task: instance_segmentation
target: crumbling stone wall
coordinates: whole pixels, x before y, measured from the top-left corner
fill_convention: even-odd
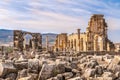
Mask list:
[[[33,50],[38,50],[42,48],[42,35],[40,33],[36,33],[26,32],[19,30],[14,30],[14,38],[13,36],[14,40],[13,38],[14,42],[14,50],[21,51],[23,51],[24,47],[24,39],[25,41],[24,37],[27,33],[28,34],[32,36],[32,41],[31,39],[32,44],[31,42],[30,47],[31,45]]]
[[[88,28],[87,26],[86,32],[82,33],[81,33],[80,29],[77,29],[77,33],[73,33],[67,36],[68,35],[63,36],[63,34],[59,34],[56,38],[55,48],[59,48],[57,49],[60,50],[62,49],[63,50],[67,48],[68,50],[79,51],[113,51],[115,50],[115,46],[114,46],[113,42],[112,42],[108,39],[107,28],[108,27],[106,21],[105,23],[104,15],[98,14],[94,14],[90,19],[90,20],[88,24]],[[65,44],[65,46],[66,46],[68,47],[60,46],[64,44]],[[64,43],[60,43],[63,41],[64,41]],[[68,40],[63,40],[66,39]]]
[[[55,47],[57,51],[58,48],[58,50],[62,50],[62,51],[66,49],[67,45],[67,33],[62,33],[58,35],[57,36]]]
[[[88,33],[86,34],[89,34],[88,38],[87,38],[89,43],[86,44],[90,45],[94,45],[92,46],[90,46],[92,48],[89,48],[89,45],[88,48],[88,50],[91,50],[96,49],[94,50],[99,51],[99,50],[97,46],[99,46],[98,43],[99,38],[101,40],[100,47],[100,51],[105,51],[107,50],[107,44],[108,40],[107,35],[107,25],[104,18],[104,15],[97,14],[93,15],[90,19],[90,20],[88,24]],[[96,43],[98,44],[95,44]]]

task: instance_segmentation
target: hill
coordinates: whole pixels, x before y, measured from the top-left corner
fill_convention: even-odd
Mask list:
[[[3,43],[4,44],[13,42],[13,30],[1,29],[0,30],[0,43]],[[52,33],[43,33],[42,36],[42,41],[43,47],[45,45],[46,37],[47,35],[48,37],[48,38],[50,45],[53,45],[54,42],[57,35],[58,34]]]
[[[14,41],[13,40],[13,30],[0,29],[0,42],[2,43],[6,43]]]

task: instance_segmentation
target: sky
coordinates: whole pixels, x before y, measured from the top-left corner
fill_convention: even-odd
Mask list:
[[[108,24],[108,35],[110,40],[114,42],[120,42],[120,36],[119,38],[120,30],[120,0],[4,0],[0,1],[0,29],[13,29],[22,30],[34,32],[49,33],[71,33],[76,32],[76,28],[80,28],[82,32],[86,32],[85,31],[88,26],[88,22],[90,18],[93,14],[103,14],[107,24]]]

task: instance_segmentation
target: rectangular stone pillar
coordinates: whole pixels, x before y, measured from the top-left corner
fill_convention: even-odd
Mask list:
[[[78,51],[80,51],[80,29],[77,29],[78,37],[78,47],[79,47]]]
[[[104,47],[103,40],[101,40],[100,45],[100,51],[102,51],[104,50],[103,47],[104,49],[103,45]]]

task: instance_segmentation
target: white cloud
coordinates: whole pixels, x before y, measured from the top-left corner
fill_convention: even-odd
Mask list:
[[[90,15],[96,12],[99,13],[99,12],[104,14],[105,12],[105,16],[107,19],[108,26],[110,26],[109,30],[110,29],[112,30],[119,29],[119,22],[120,20],[114,17],[115,15],[119,16],[120,12],[118,9],[114,8],[114,6],[110,6],[113,4],[111,3],[106,3],[102,0],[101,1],[95,0],[75,0],[77,1],[71,0],[57,0],[55,1],[51,0],[51,2],[46,1],[42,0],[30,0],[32,1],[26,0],[25,4],[30,6],[28,7],[24,7],[29,11],[27,12],[20,12],[20,10],[14,10],[12,9],[12,5],[9,7],[8,5],[9,5],[13,2],[11,1],[16,1],[14,0],[8,0],[0,2],[0,4],[4,4],[5,5],[0,5],[0,26],[3,26],[7,28],[16,29],[23,29],[27,30],[27,29],[31,31],[34,30],[44,32],[53,32],[51,31],[58,32],[71,32],[78,28],[81,28],[82,30],[86,28],[88,23],[88,18],[90,18]],[[23,3],[25,2],[23,1],[22,1]],[[23,7],[25,6],[20,6]],[[103,8],[98,8],[101,7]],[[112,15],[111,17],[109,16]]]
[[[64,14],[59,14],[51,12],[32,11],[32,13],[38,16],[36,20],[26,20],[28,21],[20,20],[15,19],[17,18],[13,19],[15,18],[9,19],[9,18],[4,20],[0,22],[1,26],[5,26],[9,28],[11,27],[17,29],[28,29],[33,30],[46,32],[47,31],[53,32],[51,31],[56,32],[70,32],[74,29],[80,28],[79,27],[83,28],[85,27],[83,26],[79,23],[83,23],[84,26],[84,20],[83,21],[81,17],[81,19],[77,18],[72,17],[63,15]],[[6,25],[6,21],[10,23],[8,23]],[[43,17],[41,20],[42,15]],[[44,17],[45,16],[47,17]]]
[[[111,17],[108,17],[106,20],[108,24],[108,28],[111,30],[120,30],[120,25],[119,27],[120,23],[120,19]]]

